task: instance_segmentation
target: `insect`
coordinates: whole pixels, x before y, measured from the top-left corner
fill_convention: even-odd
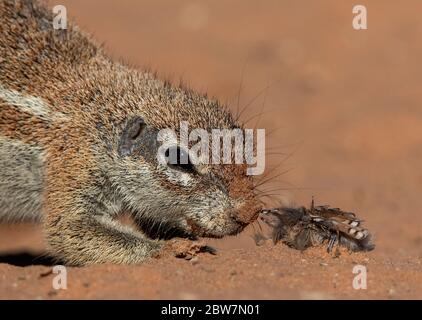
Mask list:
[[[372,241],[372,236],[368,230],[362,227],[363,220],[357,218],[354,213],[343,211],[338,208],[332,208],[328,206],[315,206],[312,198],[311,208],[301,207],[297,208],[291,207],[283,207],[271,209],[264,209],[260,214],[260,220],[264,222],[272,228],[272,239],[275,244],[280,241],[288,246],[298,250],[304,250],[310,247],[327,244],[327,252],[331,252],[335,244],[339,246],[344,246],[352,252],[373,250],[375,246]]]

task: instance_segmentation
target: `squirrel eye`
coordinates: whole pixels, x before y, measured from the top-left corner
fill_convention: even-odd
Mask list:
[[[167,157],[168,161],[168,166],[172,168],[180,171],[189,172],[194,172],[195,168],[189,158],[189,153],[185,150],[181,148],[178,146],[172,146],[174,147],[170,147],[166,150],[165,155]]]

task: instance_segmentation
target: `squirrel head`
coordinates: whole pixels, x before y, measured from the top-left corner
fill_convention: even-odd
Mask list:
[[[195,236],[218,237],[236,234],[256,219],[261,208],[259,201],[255,195],[252,177],[247,175],[247,164],[226,164],[200,163],[192,161],[191,152],[180,143],[180,124],[183,120],[192,128],[203,130],[211,135],[212,129],[242,129],[235,122],[227,109],[221,106],[215,101],[182,87],[175,87],[157,80],[147,79],[147,83],[123,93],[124,99],[120,99],[118,115],[122,114],[120,124],[113,126],[113,142],[107,147],[112,149],[113,164],[105,170],[113,186],[122,199],[125,206],[133,215],[144,231],[152,237],[167,238],[174,236],[197,237]],[[180,161],[163,163],[159,159],[160,150],[167,157],[171,154],[176,155],[178,160],[186,155],[186,161]],[[174,132],[174,138],[166,141],[164,150],[159,136],[167,130]]]

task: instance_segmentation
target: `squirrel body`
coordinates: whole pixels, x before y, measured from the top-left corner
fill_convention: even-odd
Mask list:
[[[193,128],[240,128],[227,109],[217,102],[182,86],[174,86],[157,78],[151,72],[134,70],[110,59],[101,47],[71,23],[66,30],[53,30],[52,13],[37,1],[19,0],[2,0],[0,4],[0,221],[34,220],[42,223],[48,250],[51,255],[67,264],[82,265],[94,263],[140,263],[163,249],[166,239],[178,236],[193,238],[200,236],[217,237],[238,233],[258,216],[260,205],[254,193],[253,181],[246,173],[245,165],[203,165],[199,167],[169,167],[157,162],[157,132],[167,127],[176,131],[181,121],[188,121]],[[116,219],[121,212],[129,212],[141,230],[133,230],[119,223]]]

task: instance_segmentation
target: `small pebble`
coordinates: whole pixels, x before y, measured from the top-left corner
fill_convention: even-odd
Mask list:
[[[58,292],[55,290],[50,290],[47,294],[48,296],[52,296],[57,295]]]

